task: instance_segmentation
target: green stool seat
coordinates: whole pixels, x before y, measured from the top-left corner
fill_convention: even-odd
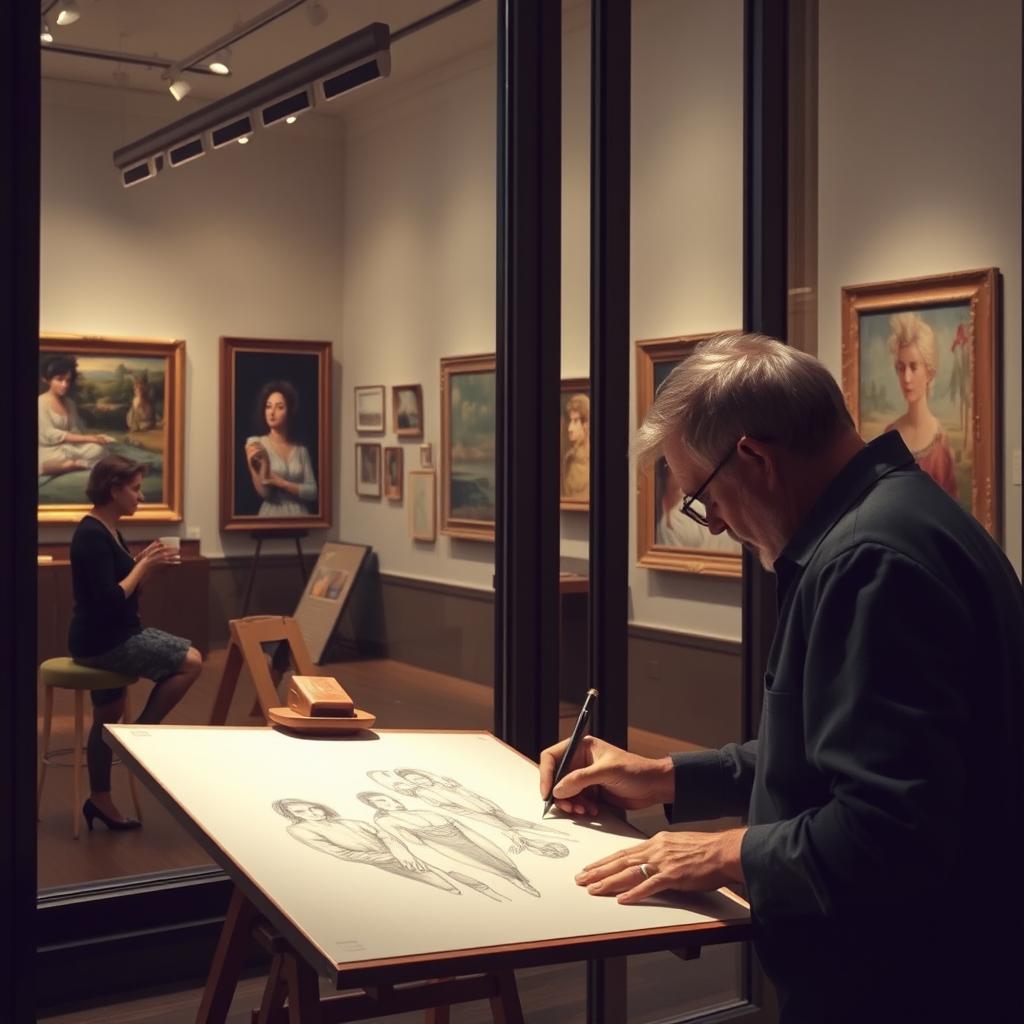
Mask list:
[[[45,688],[42,740],[40,744],[40,770],[37,793],[37,817],[42,798],[48,765],[59,765],[58,757],[70,753],[72,757],[73,789],[72,817],[73,835],[76,840],[80,834],[82,791],[81,777],[85,762],[84,696],[86,691],[125,688],[124,720],[129,719],[129,702],[127,688],[137,681],[137,677],[80,665],[68,657],[55,657],[43,661],[39,668],[39,677]],[[58,688],[74,692],[74,745],[68,750],[50,750],[50,740],[53,717],[54,693]],[[129,772],[129,783],[137,817],[141,820],[141,810],[134,775]]]
[[[71,657],[56,657],[45,660],[40,666],[40,674],[43,685],[73,690],[86,690],[111,689],[130,686],[138,678],[98,668],[93,668],[78,664]]]

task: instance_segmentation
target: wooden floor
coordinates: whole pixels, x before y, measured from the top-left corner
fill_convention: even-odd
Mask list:
[[[111,833],[99,822],[90,834],[83,824],[80,840],[72,839],[72,813],[80,814],[80,808],[72,808],[72,769],[53,765],[48,771],[38,825],[39,886],[40,890],[211,863],[206,856],[140,783],[144,826],[138,831]],[[380,728],[416,728],[493,729],[492,688],[390,660],[364,660],[324,665],[324,672],[339,678],[358,706],[374,712]],[[224,660],[224,650],[211,653],[195,686],[165,721],[169,723],[196,724],[209,720]],[[56,693],[51,749],[70,747],[73,734],[73,697],[64,690]],[[228,718],[228,724],[262,726],[262,717],[253,717],[253,692],[246,673],[240,679]],[[690,747],[682,740],[630,729],[630,748],[649,756]],[[113,773],[113,796],[124,813],[132,812],[125,768],[116,766]],[[150,684],[141,681],[132,688],[133,709],[137,714],[148,695]],[[563,737],[571,730],[578,708],[563,706],[560,716],[560,730]],[[87,698],[86,727],[90,716]]]

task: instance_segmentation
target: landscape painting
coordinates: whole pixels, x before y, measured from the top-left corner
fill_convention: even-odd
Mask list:
[[[466,539],[494,541],[496,466],[495,462],[496,396],[495,356],[491,355],[443,358],[441,362],[442,448],[442,533]]]
[[[182,465],[184,381],[184,341],[120,339],[46,334],[40,338],[38,396],[38,519],[42,522],[77,522],[91,505],[86,496],[86,486],[92,467],[106,455],[120,455],[144,466],[143,501],[134,519],[171,522],[182,520]]]

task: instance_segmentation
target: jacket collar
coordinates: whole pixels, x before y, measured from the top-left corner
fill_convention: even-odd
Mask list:
[[[897,431],[892,430],[871,441],[847,463],[826,488],[777,559],[774,567],[781,584],[792,576],[794,570],[806,567],[817,548],[842,516],[870,489],[882,478],[897,470],[909,468],[916,465],[914,457]]]

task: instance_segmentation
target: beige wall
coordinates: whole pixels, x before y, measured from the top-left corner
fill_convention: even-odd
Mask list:
[[[1012,478],[1012,458],[1021,449],[1021,8],[1017,0],[985,0],[968,4],[946,0],[858,0],[821,0],[819,191],[819,355],[839,378],[841,374],[840,290],[842,286],[996,266],[1003,273],[1003,305],[1004,549],[1021,573],[1021,485]]]
[[[677,3],[672,0],[649,0],[635,5],[633,18],[631,333],[633,340],[725,330],[742,325],[743,4],[739,1]],[[635,568],[630,568],[631,618],[635,623],[736,640],[740,635],[740,582]],[[631,560],[635,553],[635,520],[631,527]]]
[[[48,81],[44,83],[42,326],[51,331],[186,338],[188,355],[184,532],[199,529],[204,553],[242,555],[252,547],[247,538],[221,537],[217,521],[217,338],[222,334],[332,340],[335,354],[335,528],[309,537],[311,550],[328,536],[374,545],[383,572],[489,589],[494,546],[440,537],[434,545],[409,540],[406,507],[354,495],[352,387],[357,384],[423,384],[427,438],[440,455],[439,357],[494,351],[495,61],[490,45],[428,74],[403,96],[383,100],[368,88],[348,121],[310,115],[285,133],[261,132],[248,148],[232,147],[129,191],[122,190],[110,161],[113,149],[180,114],[164,96]],[[1012,0],[993,0],[965,9],[953,3],[822,0],[821,16],[820,355],[839,374],[839,288],[844,284],[996,264],[1004,273],[1007,466],[1020,443],[1020,12]],[[742,5],[740,0],[635,0],[633,29],[632,340],[728,328],[741,323],[742,193]],[[563,262],[563,376],[586,376],[589,369],[589,32],[584,4],[567,11],[564,51]],[[630,569],[631,617],[638,624],[736,640],[740,631],[739,584],[634,568]],[[1007,483],[1005,504],[1007,548],[1020,568],[1021,489]],[[562,513],[562,554],[586,557],[587,515]],[[406,470],[418,465],[418,443],[406,443]],[[50,527],[43,539],[64,539],[68,531]]]
[[[340,350],[342,367],[340,538],[372,545],[379,555],[381,571],[490,589],[493,572],[494,545],[439,536],[434,544],[409,539],[408,500],[400,504],[355,495],[353,461],[355,440],[398,445],[389,423],[385,435],[356,435],[351,403],[354,385],[386,385],[389,418],[391,384],[422,384],[425,408],[423,441],[432,442],[436,466],[440,466],[439,358],[495,351],[496,73],[493,49],[487,48],[419,83],[415,93],[382,105],[371,102],[349,125],[346,165],[338,196],[345,228],[340,244],[342,271],[335,285],[341,306]],[[419,468],[419,440],[403,443],[406,470]]]
[[[185,113],[189,100],[177,107],[167,96],[44,79],[42,126],[41,328],[46,331],[109,336],[184,338],[187,345],[183,537],[198,529],[205,555],[252,551],[250,539],[218,533],[218,339],[222,335],[338,341],[340,331],[341,209],[336,197],[344,165],[340,126],[334,119],[307,117],[287,129],[258,133],[247,147],[231,146],[126,191],[112,162],[112,151]],[[40,530],[41,540],[64,540],[70,535],[69,527],[47,527]],[[306,543],[318,548],[327,531],[313,531]],[[135,528],[125,533],[153,536],[153,528]]]

